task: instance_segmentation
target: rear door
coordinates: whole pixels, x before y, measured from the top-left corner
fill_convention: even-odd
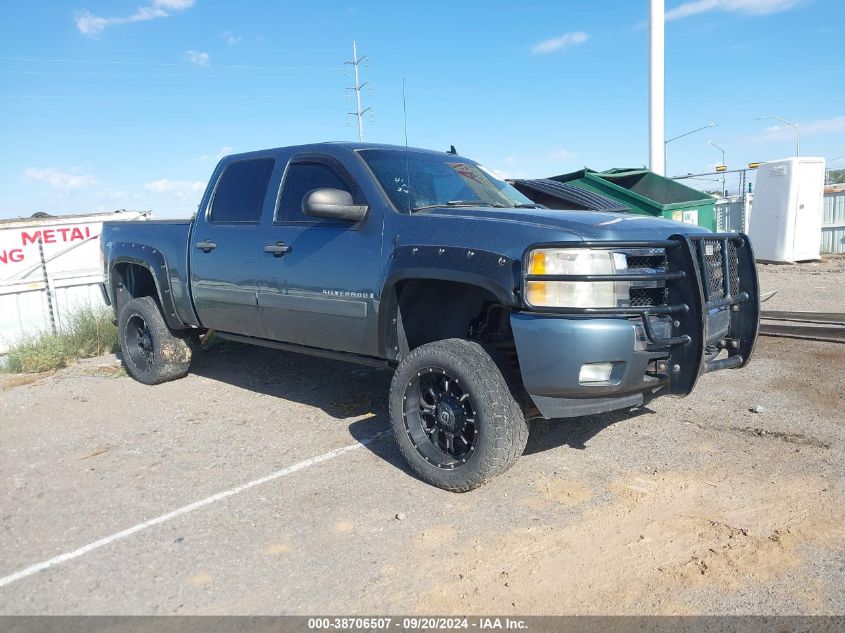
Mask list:
[[[261,254],[259,301],[266,334],[271,339],[327,349],[373,355],[377,354],[377,287],[381,265],[382,209],[370,206],[368,215],[358,222],[311,218],[302,213],[303,198],[313,190],[324,188],[342,189],[351,193],[356,204],[368,203],[353,177],[336,158],[319,154],[306,154],[293,157],[287,165],[275,214],[264,226],[261,236]],[[281,246],[287,252],[281,253],[273,249]]]
[[[220,173],[210,198],[198,216],[190,241],[191,280],[194,302],[201,324],[207,328],[244,335],[261,337],[264,333],[257,302],[260,248],[259,243],[260,220],[265,206],[272,207],[276,197],[269,190],[276,162],[273,157],[251,157],[234,160],[226,165]]]
[[[797,189],[797,209],[795,217],[794,234],[794,246],[793,257],[797,260],[815,259],[819,257],[820,251],[820,241],[819,236],[823,219],[824,207],[823,191],[824,187],[824,167],[822,163],[816,162],[804,162],[799,160],[794,162],[794,167],[797,172],[794,176],[794,185]]]

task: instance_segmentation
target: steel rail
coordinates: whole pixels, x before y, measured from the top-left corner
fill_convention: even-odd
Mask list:
[[[823,342],[840,343],[845,343],[845,328],[840,325],[796,325],[789,323],[785,324],[781,323],[763,323],[760,327],[759,335],[766,336],[814,340]]]
[[[799,322],[804,323],[809,323],[841,325],[845,325],[845,313],[806,312],[802,311],[761,311],[761,319],[770,320]]]

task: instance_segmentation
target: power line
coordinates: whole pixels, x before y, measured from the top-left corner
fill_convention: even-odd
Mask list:
[[[120,99],[143,100],[220,100],[243,99],[289,99],[295,96],[290,94],[282,95],[238,95],[178,96],[144,95],[26,95],[0,94],[0,99]]]
[[[48,58],[4,57],[0,57],[0,61],[43,63],[91,64],[171,67],[185,67],[197,69],[229,68],[238,69],[263,69],[314,70],[343,70],[343,67],[323,66],[300,66],[290,65],[286,66],[238,65],[231,65],[215,64],[204,67],[199,66],[195,64],[115,60],[95,60]]]
[[[338,75],[254,75],[190,73],[154,73],[132,72],[99,72],[51,70],[43,71],[34,71],[0,68],[0,74],[6,74],[10,73],[32,75],[50,75],[96,77],[150,77],[173,78],[195,78],[206,79],[210,78],[227,79],[336,79]]]
[[[362,110],[361,93],[361,89],[370,82],[359,83],[359,66],[362,61],[368,61],[368,57],[366,53],[362,57],[358,58],[357,53],[357,43],[353,40],[353,61],[344,63],[353,66],[354,72],[354,85],[351,89],[355,91],[357,107],[355,112],[347,113],[357,117],[359,136],[359,141],[364,142],[363,116],[367,111],[371,111],[370,106]]]

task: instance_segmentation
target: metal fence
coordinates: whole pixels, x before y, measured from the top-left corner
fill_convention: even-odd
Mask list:
[[[722,172],[714,172],[674,176],[673,179],[713,196],[717,199],[714,208],[716,219],[716,231],[721,232],[747,232],[756,177],[756,170],[739,169]]]
[[[824,200],[824,210],[821,241],[821,249],[823,253],[845,254],[845,191],[838,191],[825,193]]]
[[[718,232],[742,232],[747,233],[751,207],[753,198],[753,194],[744,194],[717,198],[715,209],[717,229]]]

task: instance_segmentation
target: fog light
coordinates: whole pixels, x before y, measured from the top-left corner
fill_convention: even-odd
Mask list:
[[[583,364],[580,369],[579,378],[579,383],[605,382],[609,381],[613,367],[613,363],[591,363],[589,364]]]

